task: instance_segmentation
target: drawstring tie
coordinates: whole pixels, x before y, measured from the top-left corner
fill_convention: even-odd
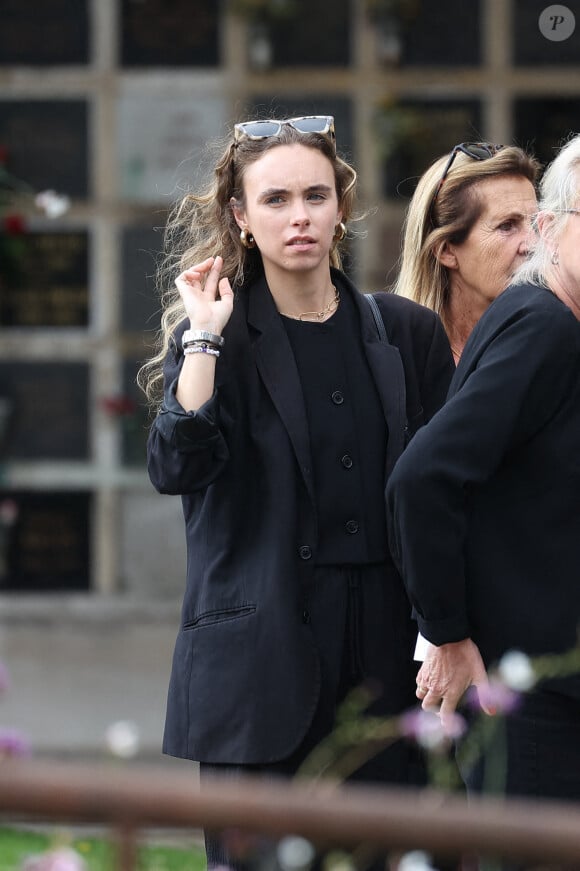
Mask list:
[[[361,590],[359,582],[358,572],[350,570],[348,580],[348,601],[347,606],[348,612],[349,666],[351,679],[353,683],[364,678],[365,672],[361,648],[360,605]]]

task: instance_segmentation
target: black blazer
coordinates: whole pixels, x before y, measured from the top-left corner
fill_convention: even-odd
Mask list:
[[[568,308],[545,288],[514,285],[496,299],[478,323],[467,344],[453,380],[446,405],[417,436],[397,464],[387,489],[392,550],[416,610],[420,631],[436,645],[472,637],[489,666],[512,647],[533,655],[570,650],[576,643],[580,617],[580,325]],[[580,689],[577,679],[566,684],[573,695]]]
[[[217,364],[215,394],[200,410],[186,414],[173,394],[182,360],[179,329],[165,366],[166,393],[163,407],[152,426],[148,446],[148,464],[151,480],[160,493],[182,495],[187,541],[187,582],[169,689],[164,749],[168,754],[215,763],[266,763],[285,758],[295,749],[308,729],[319,695],[319,664],[309,625],[303,621],[304,599],[316,563],[317,529],[307,423],[300,382],[287,335],[264,278],[236,294],[233,313],[224,331],[225,345]],[[440,320],[429,310],[398,297],[376,294],[391,341],[380,341],[369,305],[342,273],[333,270],[333,280],[343,295],[351,293],[357,307],[365,350],[381,401],[389,430],[386,469],[376,471],[386,479],[412,430],[431,417],[444,400],[454,365]]]

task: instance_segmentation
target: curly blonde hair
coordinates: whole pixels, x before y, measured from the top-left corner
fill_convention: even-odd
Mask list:
[[[338,201],[344,224],[352,217],[356,193],[357,174],[353,167],[335,153],[334,145],[325,135],[318,133],[301,133],[286,123],[278,135],[258,140],[244,139],[224,145],[215,165],[212,179],[204,191],[187,193],[170,212],[164,233],[164,249],[157,271],[157,284],[162,310],[161,325],[156,337],[153,356],[138,370],[137,381],[152,406],[157,406],[162,398],[163,382],[163,363],[177,326],[187,315],[174,281],[178,274],[218,252],[223,259],[222,276],[228,278],[235,291],[263,268],[258,248],[247,249],[242,243],[231,205],[232,197],[242,208],[244,204],[244,174],[247,168],[266,152],[281,145],[298,144],[320,151],[333,165]],[[341,268],[340,239],[335,239],[329,255],[329,265]]]

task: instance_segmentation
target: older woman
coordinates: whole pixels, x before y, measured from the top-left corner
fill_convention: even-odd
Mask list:
[[[456,363],[475,324],[489,305],[506,287],[527,254],[532,217],[536,210],[535,184],[539,169],[538,162],[518,147],[478,143],[461,143],[433,164],[420,179],[410,204],[405,223],[401,269],[394,291],[434,309],[443,319]]]
[[[425,708],[440,708],[442,718],[451,713],[470,684],[485,689],[481,699],[488,698],[486,669],[515,648],[532,657],[554,656],[559,664],[550,680],[543,680],[507,718],[505,782],[497,785],[511,794],[580,800],[580,673],[557,672],[570,651],[577,650],[580,621],[580,518],[578,445],[580,437],[580,135],[563,148],[543,177],[537,224],[539,235],[532,257],[520,269],[513,284],[492,303],[474,328],[457,368],[445,406],[414,438],[396,465],[387,488],[394,554],[413,602],[421,632],[432,644],[418,676],[417,694]],[[484,779],[482,764],[464,772],[469,787],[481,790]]]

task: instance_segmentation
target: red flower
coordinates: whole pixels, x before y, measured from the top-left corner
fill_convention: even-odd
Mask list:
[[[102,397],[101,404],[104,411],[113,417],[129,416],[135,414],[137,407],[136,402],[130,397],[122,395],[110,396]]]
[[[5,234],[15,236],[24,234],[26,231],[26,224],[24,219],[20,214],[13,213],[5,216],[2,223],[2,229]]]

